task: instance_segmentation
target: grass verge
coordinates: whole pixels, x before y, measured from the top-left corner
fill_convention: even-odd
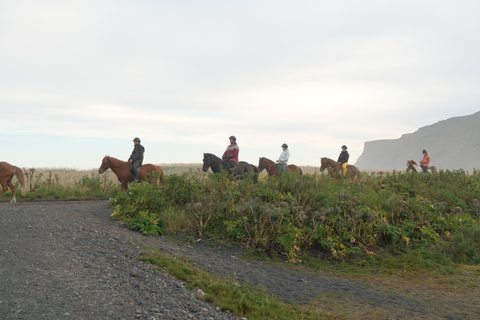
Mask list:
[[[287,304],[278,299],[262,289],[245,283],[241,284],[231,278],[217,275],[201,270],[188,260],[181,258],[172,256],[153,248],[140,244],[136,244],[146,250],[139,259],[142,261],[147,261],[155,265],[157,270],[167,273],[186,283],[186,287],[190,289],[194,289],[198,288],[205,292],[204,300],[209,302],[219,307],[225,312],[229,312],[239,317],[245,317],[250,320],[261,319],[302,319],[306,320],[315,319],[341,319],[344,317],[338,317],[333,315],[328,312],[307,306]]]

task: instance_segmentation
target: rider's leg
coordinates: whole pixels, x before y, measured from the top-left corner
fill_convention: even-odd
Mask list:
[[[139,182],[138,176],[139,174],[139,167],[141,163],[139,162],[135,162],[132,164],[133,174],[133,182]]]
[[[347,165],[348,163],[346,162],[341,164],[342,168],[342,173],[345,178],[346,175],[346,171]]]

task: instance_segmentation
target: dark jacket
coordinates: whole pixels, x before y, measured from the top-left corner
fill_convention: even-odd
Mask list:
[[[141,161],[139,162],[143,163],[145,149],[140,143],[135,145],[131,155],[129,159],[133,160],[133,162]]]
[[[348,162],[349,156],[349,155],[348,151],[342,151],[340,154],[337,162],[338,162],[342,164],[346,162]]]

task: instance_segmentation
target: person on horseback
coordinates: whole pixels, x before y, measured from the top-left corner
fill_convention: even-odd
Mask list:
[[[236,137],[232,135],[232,136],[229,137],[230,144],[226,149],[223,155],[222,156],[224,169],[229,170],[236,167],[237,162],[238,164],[239,147],[237,143],[236,142]]]
[[[347,150],[347,146],[345,145],[341,146],[342,150],[337,161],[341,166],[342,168],[342,172],[343,176],[345,176],[349,158],[349,154]]]
[[[145,148],[141,145],[141,141],[139,137],[135,137],[133,141],[134,143],[134,148],[131,155],[128,160],[130,170],[133,174],[133,178],[132,182],[139,182],[138,175],[139,171],[139,167],[142,165],[144,157]]]
[[[286,168],[288,163],[289,155],[288,145],[285,143],[281,146],[283,150],[278,160],[275,161],[281,166],[281,167],[284,173],[286,173]]]
[[[430,157],[425,149],[421,152],[423,153],[423,157],[421,161],[420,162],[420,166],[422,169],[424,173],[426,173],[429,167]]]

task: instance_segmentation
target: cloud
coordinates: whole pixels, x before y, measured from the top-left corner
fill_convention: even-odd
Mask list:
[[[241,2],[205,1],[200,3],[188,1],[144,1],[140,2],[96,1],[8,1],[2,1],[0,13],[0,90],[0,134],[62,137],[130,141],[135,135],[177,150],[195,145],[223,149],[228,136],[235,133],[252,154],[267,150],[275,155],[284,141],[295,147],[299,158],[308,164],[313,154],[337,153],[339,145],[348,144],[353,157],[361,152],[365,141],[394,138],[440,120],[478,111],[480,66],[476,62],[480,49],[480,20],[476,17],[480,4],[476,1],[465,1],[454,6],[444,0],[434,3],[413,1],[321,2],[253,1]]]

